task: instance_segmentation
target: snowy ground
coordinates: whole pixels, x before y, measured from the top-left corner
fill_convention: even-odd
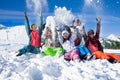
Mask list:
[[[48,56],[44,57],[41,57],[40,54],[34,55],[36,54],[28,54],[18,57],[14,56],[17,54],[14,52],[21,48],[25,45],[27,44],[27,37],[25,32],[24,27],[18,27],[20,26],[9,29],[9,34],[8,32],[9,37],[7,41],[6,30],[0,30],[0,36],[3,36],[1,37],[0,38],[0,80],[120,80],[120,63],[112,64],[105,60],[97,60],[76,62],[70,61],[72,62],[68,62],[63,59],[63,57],[57,58],[52,58]],[[105,50],[105,52],[109,52],[109,50]],[[119,53],[117,50],[117,52],[114,50],[115,53]],[[26,35],[23,35],[24,34]]]

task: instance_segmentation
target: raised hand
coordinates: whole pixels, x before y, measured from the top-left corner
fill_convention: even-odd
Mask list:
[[[40,12],[39,16],[41,17],[42,16],[42,12]]]
[[[96,20],[99,24],[101,22],[101,18],[99,17],[97,17]]]
[[[24,13],[24,16],[27,16],[26,10]]]

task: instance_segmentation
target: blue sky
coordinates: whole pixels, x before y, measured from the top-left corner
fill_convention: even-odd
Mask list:
[[[98,16],[100,16],[102,18],[101,29],[101,36],[106,36],[112,33],[118,35],[120,35],[120,4],[120,0],[42,0],[47,2],[46,6],[42,7],[43,15],[45,21],[46,17],[46,16],[55,14],[54,13],[55,5],[59,7],[63,7],[64,6],[73,13],[73,14],[81,19],[81,21],[85,22],[85,26],[87,30],[88,29],[91,28],[95,30],[96,26],[95,18]],[[25,11],[29,12],[28,15],[31,22],[35,20],[34,17],[30,11],[27,7],[26,0],[0,0],[0,24],[2,24],[6,26],[25,25],[24,24],[23,12]]]

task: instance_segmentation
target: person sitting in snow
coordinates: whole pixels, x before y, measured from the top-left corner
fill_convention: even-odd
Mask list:
[[[84,27],[83,23],[81,23],[79,19],[77,19],[77,23],[74,19],[72,22],[71,30],[74,34],[75,31],[76,36],[75,34],[76,38],[74,41],[74,46],[76,46],[76,47],[79,51],[80,58],[83,60],[83,59],[88,60],[94,59],[94,55],[91,55],[90,51],[88,49],[85,45],[83,39],[83,34],[85,33],[83,27]],[[72,35],[72,34],[71,33],[71,35]],[[82,44],[81,45],[81,43],[82,43]]]
[[[58,30],[57,29],[58,33],[58,37],[60,42],[62,46],[65,51],[64,59],[68,61],[73,60],[79,60],[80,61],[79,52],[76,48],[75,50],[74,42],[74,38],[75,39],[73,35],[73,33],[71,37],[69,37],[69,33],[70,34],[67,30],[62,31],[62,33]]]
[[[96,17],[97,24],[97,28],[96,33],[94,36],[94,32],[91,28],[88,32],[88,35],[84,34],[84,38],[86,43],[86,45],[90,51],[90,52],[96,56],[96,59],[106,59],[111,62],[115,62],[116,60],[120,62],[120,56],[118,56],[112,53],[104,53],[103,50],[103,46],[102,48],[101,44],[99,40],[100,30],[100,25],[101,19],[99,16],[97,19]]]
[[[32,24],[31,27],[31,28],[30,30],[29,22],[26,12],[24,12],[25,24],[26,31],[29,39],[29,44],[21,49],[19,51],[17,55],[15,56],[21,56],[21,55],[29,52],[34,53],[36,54],[40,52],[40,49],[39,48],[41,47],[41,43],[40,32],[40,28],[37,29],[37,28],[36,24]],[[40,17],[41,17],[41,16],[40,15]],[[40,24],[40,26],[41,26],[41,25]]]
[[[57,36],[56,31],[52,26],[51,28],[51,25],[47,26],[45,26],[45,28],[43,32],[42,38],[45,42],[42,48],[42,49],[45,54],[45,55],[54,56],[61,56],[63,52],[62,48],[60,46],[58,40],[57,42],[56,34]]]
[[[76,30],[77,30],[75,27],[74,31],[71,31],[72,32],[70,37],[70,32],[69,33],[67,29],[66,29],[61,32],[61,30],[57,29],[58,33],[58,37],[61,44],[65,52],[64,57],[64,59],[68,61],[73,60],[80,60],[78,61],[82,60],[80,58],[82,57],[78,56],[81,54],[80,51],[85,51],[84,54],[85,55],[90,54],[90,53],[87,49],[86,47],[86,49],[80,48],[80,44],[77,48],[74,44],[74,42],[76,38]]]

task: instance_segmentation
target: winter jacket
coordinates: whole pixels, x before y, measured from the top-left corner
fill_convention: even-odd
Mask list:
[[[103,53],[103,48],[99,40],[100,30],[100,23],[97,23],[97,28],[96,33],[94,37],[95,38],[91,38],[86,35],[87,34],[83,35],[84,37],[85,43],[88,48],[91,52],[92,53],[96,51],[102,51]]]
[[[30,45],[34,47],[40,47],[41,46],[41,42],[39,32],[38,30],[31,30],[30,35],[31,39],[30,37],[31,41],[30,39]]]
[[[67,52],[68,52],[74,49],[75,49],[74,41],[76,38],[76,33],[74,32],[72,32],[72,36],[67,40],[64,41],[62,36],[61,32],[58,32],[58,38],[62,46],[66,53]]]

